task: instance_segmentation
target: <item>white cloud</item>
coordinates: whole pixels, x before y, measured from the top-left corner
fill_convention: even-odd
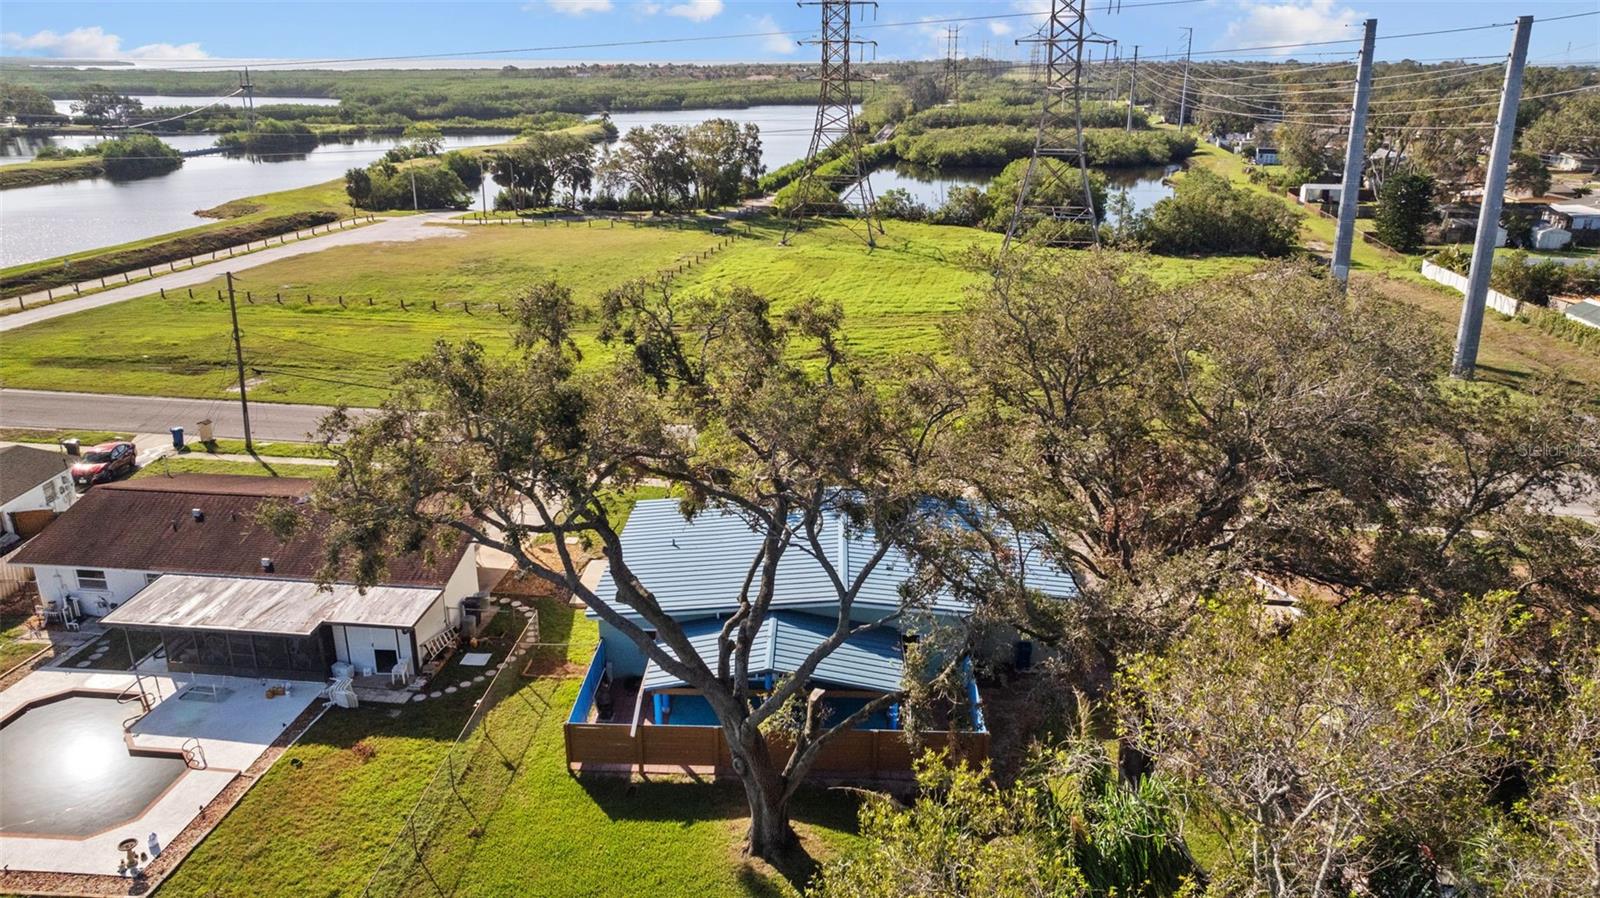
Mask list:
[[[1283,3],[1249,2],[1241,4],[1241,17],[1230,22],[1222,41],[1229,46],[1271,45],[1324,40],[1338,40],[1352,37],[1349,27],[1360,23],[1366,16],[1346,6],[1339,6],[1332,0],[1292,0]],[[1292,55],[1292,48],[1270,52],[1274,55]]]
[[[671,6],[666,9],[667,14],[680,17],[698,22],[704,22],[720,14],[724,8],[724,0],[686,0]]]
[[[0,36],[0,43],[8,49],[22,51],[39,51],[44,55],[63,58],[92,59],[118,58],[164,60],[208,58],[208,54],[195,42],[181,44],[155,43],[124,50],[120,36],[106,32],[98,26],[76,28],[63,34],[45,29],[28,36],[8,31]]]
[[[793,36],[773,33],[761,38],[761,48],[768,53],[782,54],[786,55],[795,53],[799,47]],[[754,29],[763,32],[777,32],[783,30],[771,15],[765,15],[754,21]]]
[[[613,0],[546,0],[551,10],[562,15],[581,16],[591,13],[606,12],[613,9]]]
[[[658,14],[662,8],[662,4],[655,2],[644,2],[637,4],[636,9],[641,15],[648,16],[652,16]]]
[[[1009,22],[999,21],[989,21],[988,28],[992,35],[999,36],[1006,36],[1013,33],[1013,27]]]

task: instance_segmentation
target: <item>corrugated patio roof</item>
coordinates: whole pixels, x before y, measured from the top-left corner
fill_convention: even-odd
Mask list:
[[[321,591],[315,582],[249,578],[165,575],[101,619],[102,624],[136,627],[191,629],[309,636],[323,623],[402,628],[412,627],[440,595],[438,588],[372,587],[363,592],[353,585],[337,585]]]
[[[886,627],[853,635],[820,662],[813,675],[814,680],[837,686],[881,692],[892,692],[901,689],[904,666],[899,633]],[[770,673],[779,676],[794,672],[814,648],[833,633],[836,621],[830,618],[795,612],[778,612],[765,619],[752,644],[750,672],[753,677]],[[718,654],[717,642],[723,621],[715,619],[705,619],[686,624],[684,628],[698,656],[713,666]],[[652,662],[646,667],[641,688],[646,691],[687,685]]]
[[[711,508],[686,522],[675,499],[638,501],[620,538],[626,563],[669,615],[682,618],[734,611],[750,562],[759,550],[763,539],[741,517]],[[773,610],[837,605],[837,594],[821,563],[798,544],[792,544],[779,563],[772,606]],[[913,574],[911,562],[897,549],[891,549],[866,579],[854,605],[866,614],[888,614],[901,608],[900,588]],[[848,532],[842,515],[829,513],[823,524],[824,542],[833,563],[847,583],[876,548],[872,533]],[[1027,585],[1047,595],[1063,598],[1076,597],[1079,589],[1071,574],[1048,563],[1037,546],[1028,545],[1019,550],[1019,561],[1027,565]],[[932,610],[949,615],[966,614],[970,606],[952,595],[936,596]],[[614,602],[617,585],[608,569],[595,590],[602,601]],[[636,618],[631,609],[616,604],[617,611]]]

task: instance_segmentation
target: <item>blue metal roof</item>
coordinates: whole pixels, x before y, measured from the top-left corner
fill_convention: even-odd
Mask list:
[[[628,566],[668,614],[679,620],[734,612],[750,563],[760,548],[763,537],[738,516],[710,507],[691,520],[685,520],[676,499],[638,501],[620,538]],[[831,615],[837,610],[838,596],[821,563],[810,554],[809,546],[796,541],[787,549],[779,563],[771,609],[812,610]],[[891,548],[867,577],[855,601],[858,619],[888,615],[901,608],[900,588],[913,574],[912,564],[900,550]],[[822,523],[823,545],[847,585],[876,549],[873,533],[848,530],[843,514],[828,513]],[[1071,574],[1049,563],[1036,543],[1021,541],[1016,561],[1025,566],[1027,585],[1050,597],[1068,598],[1077,596],[1077,585]],[[967,614],[970,605],[947,593],[933,598],[932,610],[949,615]],[[614,604],[616,585],[608,569],[595,590],[601,600]],[[625,606],[615,605],[618,611],[636,620],[638,616]]]
[[[886,627],[855,634],[823,659],[814,671],[813,680],[835,686],[884,692],[902,689],[903,661],[899,633]],[[749,673],[754,678],[770,673],[780,677],[797,669],[813,649],[832,634],[836,619],[796,612],[779,612],[765,618],[752,644]],[[697,655],[713,668],[718,655],[717,643],[723,621],[715,619],[702,619],[685,625],[684,629]],[[686,685],[683,681],[662,670],[652,662],[646,667],[641,688],[647,691]]]

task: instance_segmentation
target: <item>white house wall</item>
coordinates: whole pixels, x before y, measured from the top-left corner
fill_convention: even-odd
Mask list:
[[[75,567],[48,566],[33,566],[40,596],[47,602],[61,603],[68,595],[79,600],[81,614],[91,617],[99,617],[109,613],[115,607],[128,600],[148,585],[148,576],[157,572],[137,570],[103,569],[108,586],[104,590],[83,588],[78,583]]]
[[[350,662],[363,672],[370,671],[385,675],[388,670],[377,670],[375,650],[393,650],[398,652],[400,659],[414,671],[418,668],[412,656],[410,637],[402,629],[352,626],[344,625],[332,625],[335,650],[338,660]]]
[[[68,509],[76,497],[72,484],[70,472],[64,471],[58,475],[43,481],[30,490],[16,497],[0,506],[0,518],[6,531],[15,533],[15,529],[10,516],[13,512],[44,510],[48,509],[59,513]]]

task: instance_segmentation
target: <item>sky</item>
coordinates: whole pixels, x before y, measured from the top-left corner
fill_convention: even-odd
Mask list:
[[[0,55],[135,61],[139,64],[188,69],[237,59],[341,59],[428,54],[473,59],[475,64],[599,61],[810,61],[818,50],[796,43],[818,24],[817,6],[798,7],[792,0],[543,0],[395,2],[391,0],[190,0],[186,2],[19,2],[0,0]],[[1090,25],[1101,34],[1118,40],[1125,55],[1137,43],[1143,58],[1182,54],[1185,27],[1192,27],[1195,58],[1329,60],[1353,55],[1354,44],[1259,50],[1241,48],[1357,38],[1364,18],[1378,18],[1378,60],[1467,58],[1507,53],[1512,30],[1508,27],[1404,38],[1412,32],[1506,23],[1519,14],[1535,15],[1529,59],[1548,64],[1600,61],[1600,14],[1540,24],[1539,19],[1600,11],[1600,0],[1258,0],[1121,0],[1091,1]],[[961,55],[1026,60],[1029,48],[1014,41],[1035,31],[1050,0],[881,0],[876,9],[857,9],[858,37],[875,39],[878,60],[943,58],[946,24],[931,20],[984,16],[960,24]],[[438,66],[438,60],[382,62],[385,67]],[[663,40],[672,42],[603,47],[569,45]]]

